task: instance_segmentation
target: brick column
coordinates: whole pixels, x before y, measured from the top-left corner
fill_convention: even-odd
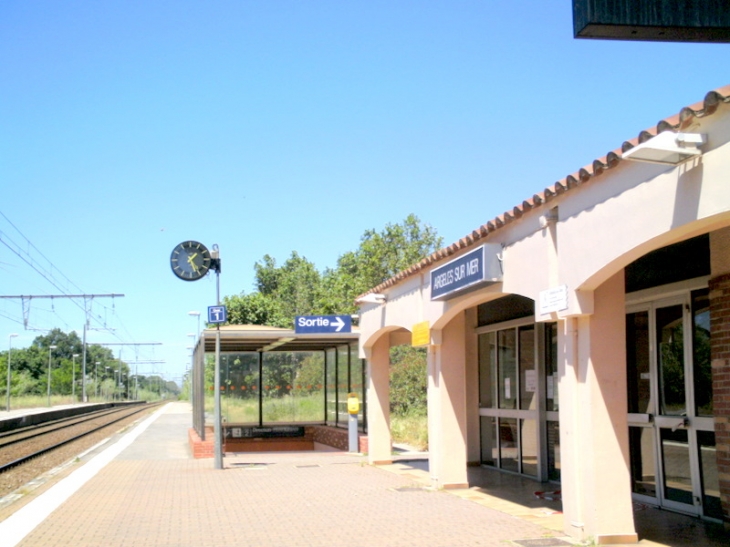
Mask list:
[[[712,278],[709,283],[710,294],[711,352],[715,429],[717,464],[724,524],[726,528],[730,528],[730,274],[725,274]]]

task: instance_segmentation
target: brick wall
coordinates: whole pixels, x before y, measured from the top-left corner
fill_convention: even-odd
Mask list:
[[[724,523],[726,527],[730,527],[730,274],[726,274],[711,279],[709,284],[710,292],[711,348],[715,429],[719,481]]]
[[[238,439],[234,441],[228,441],[224,447],[225,451],[242,452],[274,451],[281,450],[287,451],[294,450],[313,450],[313,442],[328,445],[343,451],[349,451],[349,437],[348,430],[339,428],[324,426],[305,426],[306,436],[300,439],[294,438],[252,439],[248,440]],[[194,458],[214,458],[214,435],[212,425],[206,428],[206,440],[202,441],[197,433],[193,428],[189,428],[189,444]],[[359,434],[358,444],[360,453],[368,453],[368,439],[366,434]]]
[[[214,458],[214,440],[213,427],[206,427],[205,432],[206,440],[202,441],[194,428],[189,428],[189,444],[192,454],[195,459],[208,458]]]
[[[326,426],[314,426],[314,441],[323,444],[345,451],[349,451],[349,433],[347,429],[338,428]],[[358,438],[358,452],[367,453],[367,436],[359,433]]]

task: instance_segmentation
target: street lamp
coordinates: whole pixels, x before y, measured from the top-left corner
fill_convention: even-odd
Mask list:
[[[58,347],[55,345],[49,345],[49,359],[48,370],[47,393],[47,406],[50,407],[51,405],[51,369],[52,351]]]
[[[189,310],[188,315],[195,317],[197,317],[197,335],[199,338],[200,330],[200,317],[201,313],[198,311],[190,311]]]
[[[191,351],[190,376],[190,402],[193,407],[195,406],[194,402],[197,395],[195,388],[196,383],[194,377],[195,379],[195,362],[194,351],[195,350]],[[199,311],[189,311],[188,315],[195,317],[197,317],[197,333],[193,346],[197,343],[197,341],[200,336],[200,315],[201,315]],[[195,424],[195,417],[193,417],[193,421]],[[202,390],[202,384],[200,388]],[[192,333],[188,335],[189,337]],[[202,405],[202,399],[201,402]]]
[[[10,412],[10,395],[11,373],[11,356],[12,338],[19,336],[16,332],[9,335],[9,346],[7,364],[7,385],[6,392],[7,398],[6,407],[6,411]]]
[[[73,354],[72,357],[73,362],[72,365],[72,399],[75,403],[75,359],[80,355],[78,354]]]

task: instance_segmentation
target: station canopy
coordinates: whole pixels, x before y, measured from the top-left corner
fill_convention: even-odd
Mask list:
[[[296,333],[294,330],[260,325],[226,325],[220,327],[220,351],[234,353],[238,352],[299,351],[321,351],[326,349],[359,342],[359,328],[352,327],[353,332],[341,333],[332,332],[328,333]],[[215,352],[216,328],[208,328],[203,331],[202,336],[205,352]]]

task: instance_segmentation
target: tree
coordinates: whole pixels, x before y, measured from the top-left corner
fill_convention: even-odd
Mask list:
[[[359,248],[355,251],[346,253],[339,258],[336,268],[325,272],[323,279],[322,297],[320,302],[323,313],[353,313],[356,309],[355,298],[433,253],[442,245],[442,239],[430,225],[421,223],[417,216],[411,214],[400,224],[387,224],[383,231],[367,230],[362,237]]]
[[[352,314],[356,312],[355,298],[433,253],[442,245],[442,239],[430,225],[424,224],[412,213],[401,224],[389,224],[380,232],[370,229],[363,234],[358,248],[340,256],[335,267],[320,274],[311,262],[294,251],[282,266],[277,266],[276,260],[268,254],[255,264],[255,292],[223,298],[228,310],[228,322],[232,324],[252,324],[291,328],[296,315]],[[391,403],[393,412],[426,415],[426,359],[424,350],[409,348],[394,348],[391,359],[392,383]],[[300,362],[293,356],[267,356],[262,384],[269,387],[266,393],[282,395],[293,388],[299,393],[319,390],[323,381],[324,370],[322,361],[309,356]],[[206,362],[206,379],[213,384],[213,360]],[[245,383],[254,380],[244,375],[237,381]],[[232,376],[240,373],[231,367]]]
[[[224,296],[223,303],[227,307],[228,324],[240,324],[265,325],[284,328],[289,326],[287,319],[282,312],[280,303],[276,297],[258,292],[247,294],[243,294],[231,296]]]
[[[228,323],[233,324],[250,324],[265,325],[292,329],[294,318],[298,315],[305,315],[316,313],[317,301],[320,289],[321,277],[314,264],[293,251],[290,257],[281,267],[276,265],[276,260],[269,255],[265,255],[261,262],[255,264],[257,292],[228,297],[224,297],[223,301],[228,311]]]
[[[390,409],[394,414],[403,415],[426,415],[427,399],[427,362],[425,348],[416,348],[409,346],[397,346],[390,349],[390,392],[391,398]]]
[[[334,269],[327,269],[321,274],[311,262],[294,251],[282,266],[278,266],[276,260],[268,254],[255,264],[255,293],[225,296],[223,301],[228,310],[228,323],[233,324],[253,324],[292,328],[296,315],[349,314],[356,312],[355,298],[436,251],[442,245],[442,240],[431,226],[420,221],[417,216],[410,214],[401,224],[388,224],[380,233],[371,228],[363,234],[358,249],[341,255]]]
[[[71,394],[74,375],[79,386],[82,374],[82,364],[83,344],[76,332],[65,333],[60,329],[56,328],[43,335],[36,337],[28,348],[12,349],[12,371],[11,390],[13,395],[36,394],[45,394],[47,389],[47,376],[50,356],[51,374],[51,392],[57,394]],[[113,365],[116,371],[120,365],[110,348],[87,343],[87,377],[91,377],[94,373],[96,361],[102,363],[102,367]],[[122,377],[127,377],[129,370],[128,365],[122,361],[121,366]],[[73,355],[77,355],[75,361]]]

